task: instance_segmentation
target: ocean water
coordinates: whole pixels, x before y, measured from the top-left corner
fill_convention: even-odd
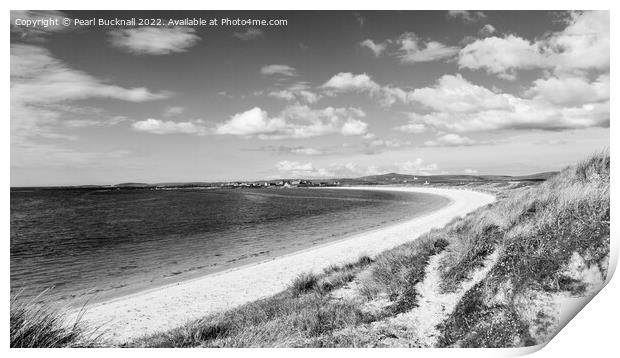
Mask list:
[[[375,191],[300,188],[296,189],[178,190],[162,191],[148,190],[28,189],[12,188],[11,193],[10,216],[10,261],[11,291],[21,297],[73,305],[102,300],[271,258],[407,219],[436,209],[447,203],[447,199],[425,194]]]

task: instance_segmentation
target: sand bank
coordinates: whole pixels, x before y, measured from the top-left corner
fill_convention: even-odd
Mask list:
[[[479,207],[495,201],[492,195],[473,191],[435,188],[393,187],[349,187],[341,190],[353,189],[405,191],[441,195],[452,200],[449,204],[434,212],[415,217],[411,220],[352,236],[342,240],[329,243],[269,260],[145,291],[89,306],[83,319],[86,323],[95,327],[103,326],[106,333],[103,337],[118,342],[178,327],[190,320],[256,300],[270,296],[283,290],[298,274],[306,272],[318,272],[331,264],[342,264],[355,261],[362,255],[372,256],[403,243],[413,240],[432,229],[442,227],[454,218],[465,215]]]

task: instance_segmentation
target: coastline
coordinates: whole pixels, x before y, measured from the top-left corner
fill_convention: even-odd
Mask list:
[[[141,284],[132,284],[117,288],[99,291],[95,293],[89,293],[79,298],[75,298],[67,304],[70,310],[82,308],[86,304],[91,307],[101,303],[114,301],[138,294],[159,289],[180,283],[183,283],[208,276],[217,275],[274,260],[283,257],[328,245],[355,237],[359,235],[372,233],[390,226],[396,225],[433,212],[449,204],[451,200],[442,196],[440,200],[435,199],[432,204],[421,204],[415,203],[411,204],[412,210],[401,217],[394,217],[388,221],[372,225],[371,227],[334,234],[328,231],[330,237],[325,237],[302,246],[294,245],[283,248],[272,248],[265,254],[257,254],[247,251],[248,258],[235,260],[235,262],[218,265],[210,265],[205,268],[191,270],[175,275],[169,275],[154,282],[150,280]],[[330,187],[326,188],[308,188],[312,190],[330,190],[346,189],[346,187]],[[352,189],[363,190],[366,188],[356,187]]]
[[[330,265],[351,262],[363,255],[373,256],[383,251],[415,239],[429,230],[442,227],[456,217],[462,216],[495,200],[493,195],[466,190],[417,187],[341,187],[340,190],[376,190],[412,192],[438,195],[449,199],[450,203],[435,211],[416,216],[409,220],[368,231],[266,260],[199,277],[154,288],[87,306],[82,320],[93,327],[103,326],[104,338],[117,342],[121,342],[145,335],[178,327],[191,320],[270,296],[283,290],[300,273],[312,271],[317,272]]]

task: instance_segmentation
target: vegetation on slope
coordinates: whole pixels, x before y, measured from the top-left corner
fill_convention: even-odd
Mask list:
[[[96,334],[96,331],[86,329],[80,322],[80,315],[71,324],[62,312],[49,306],[27,301],[21,300],[18,295],[11,296],[10,309],[10,348],[48,348],[71,347],[93,347],[99,345],[99,338]]]

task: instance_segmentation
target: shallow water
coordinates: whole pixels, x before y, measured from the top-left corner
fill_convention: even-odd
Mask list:
[[[100,300],[258,261],[321,244],[409,218],[438,208],[447,203],[447,199],[425,194],[377,191],[299,188],[294,189],[212,190],[184,190],[162,191],[151,190],[15,189],[11,190],[11,292],[19,292],[22,298],[33,297],[46,289],[53,287],[38,299],[79,304],[85,299]]]

